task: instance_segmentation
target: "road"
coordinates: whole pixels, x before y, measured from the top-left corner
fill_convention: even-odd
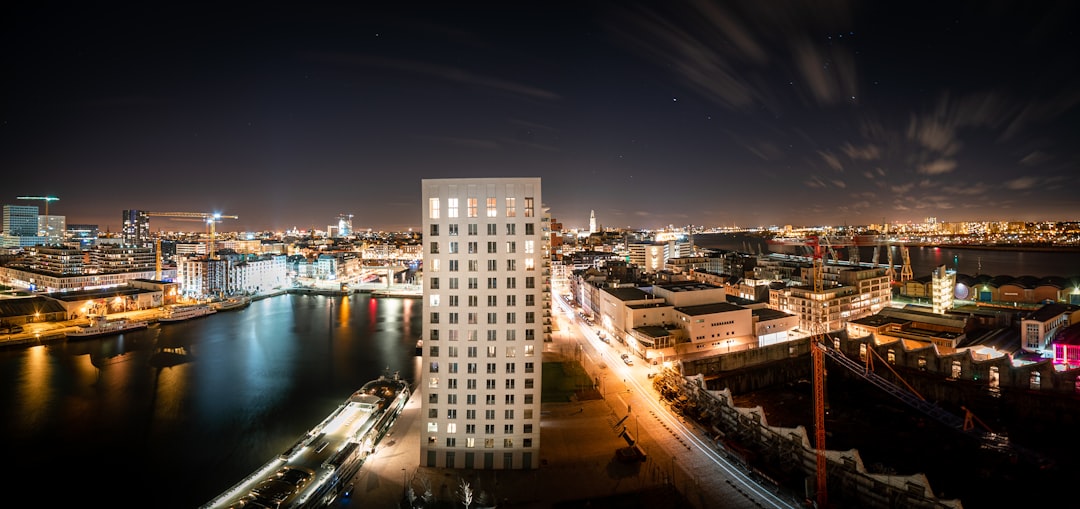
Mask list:
[[[559,325],[550,348],[570,348],[579,351],[582,365],[590,375],[600,378],[599,389],[615,415],[625,416],[623,423],[631,436],[637,438],[653,469],[665,476],[698,507],[712,507],[719,503],[726,507],[794,508],[803,506],[803,497],[798,494],[788,493],[769,483],[763,484],[755,480],[748,469],[727,459],[718,449],[708,433],[674,412],[663,403],[649,376],[664,367],[652,365],[630,354],[635,364],[629,366],[619,357],[628,351],[626,346],[612,338],[610,344],[598,340],[599,329],[582,320],[572,306],[556,293],[552,312]]]

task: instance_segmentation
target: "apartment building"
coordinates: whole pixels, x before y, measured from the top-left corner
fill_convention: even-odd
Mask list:
[[[805,332],[814,332],[813,324],[821,323],[826,331],[842,330],[848,322],[874,314],[889,306],[891,302],[891,292],[889,278],[883,269],[852,269],[840,270],[837,274],[838,281],[830,284],[817,293],[812,286],[791,286],[771,289],[769,303],[770,308],[799,316],[799,329]]]
[[[537,178],[422,179],[422,209],[424,242],[424,345],[420,378],[424,427],[420,448],[420,465],[431,467],[478,469],[533,469],[539,467],[541,370],[542,352],[550,318],[550,269],[547,259],[547,217],[541,212],[541,180]]]

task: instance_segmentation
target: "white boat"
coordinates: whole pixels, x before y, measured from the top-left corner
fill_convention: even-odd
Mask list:
[[[148,321],[130,321],[126,319],[107,320],[103,317],[93,317],[90,324],[86,326],[81,326],[74,330],[65,332],[65,336],[69,339],[84,339],[119,334],[125,332],[148,328]]]
[[[165,322],[176,322],[209,315],[217,312],[217,310],[205,304],[197,304],[195,305],[181,305],[166,307],[162,316],[158,321]]]
[[[226,311],[246,308],[251,302],[251,298],[244,296],[232,297],[225,300],[212,303],[211,306],[218,311]]]

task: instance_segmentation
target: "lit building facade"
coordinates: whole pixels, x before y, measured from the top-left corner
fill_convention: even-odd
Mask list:
[[[424,298],[423,345],[421,376],[423,430],[420,447],[420,465],[431,467],[478,469],[534,469],[539,467],[542,344],[550,330],[550,268],[547,261],[547,218],[541,209],[541,182],[539,178],[482,178],[474,179],[422,179]]]
[[[127,246],[144,247],[152,247],[153,241],[150,237],[150,224],[149,217],[146,211],[138,210],[123,210],[122,217],[122,234],[123,244]]]
[[[45,243],[45,238],[38,236],[38,206],[4,205],[2,221],[3,233],[0,237],[0,247],[11,248],[28,247]]]
[[[816,293],[812,286],[793,286],[770,289],[769,308],[798,316],[800,331],[811,332],[815,323],[823,324],[825,332],[843,329],[849,321],[872,315],[891,305],[891,291],[889,278],[885,273],[885,269],[847,269],[839,272],[837,283]]]

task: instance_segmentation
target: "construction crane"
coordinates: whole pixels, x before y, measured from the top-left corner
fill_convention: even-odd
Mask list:
[[[826,469],[827,463],[825,437],[825,391],[824,387],[825,377],[824,359],[826,344],[825,317],[821,316],[822,309],[817,309],[812,311],[813,320],[811,325],[812,333],[810,344],[812,367],[814,406],[814,425],[816,456],[816,498],[818,507],[823,508],[827,506],[827,480]],[[812,276],[815,294],[820,295],[823,290],[824,263],[820,241],[817,237],[812,237],[807,244],[813,247],[813,255]]]
[[[58,197],[50,196],[21,196],[16,199],[25,200],[36,200],[45,202],[44,215],[49,215],[48,211],[49,209],[49,202],[53,201],[57,201],[60,199]]]
[[[232,215],[223,215],[219,213],[179,212],[146,212],[147,217],[164,217],[190,219],[197,219],[206,222],[210,229],[210,240],[207,252],[209,260],[214,258],[214,247],[216,240],[216,224],[223,219],[238,219],[238,216]],[[160,279],[160,236],[158,242],[158,271]]]

